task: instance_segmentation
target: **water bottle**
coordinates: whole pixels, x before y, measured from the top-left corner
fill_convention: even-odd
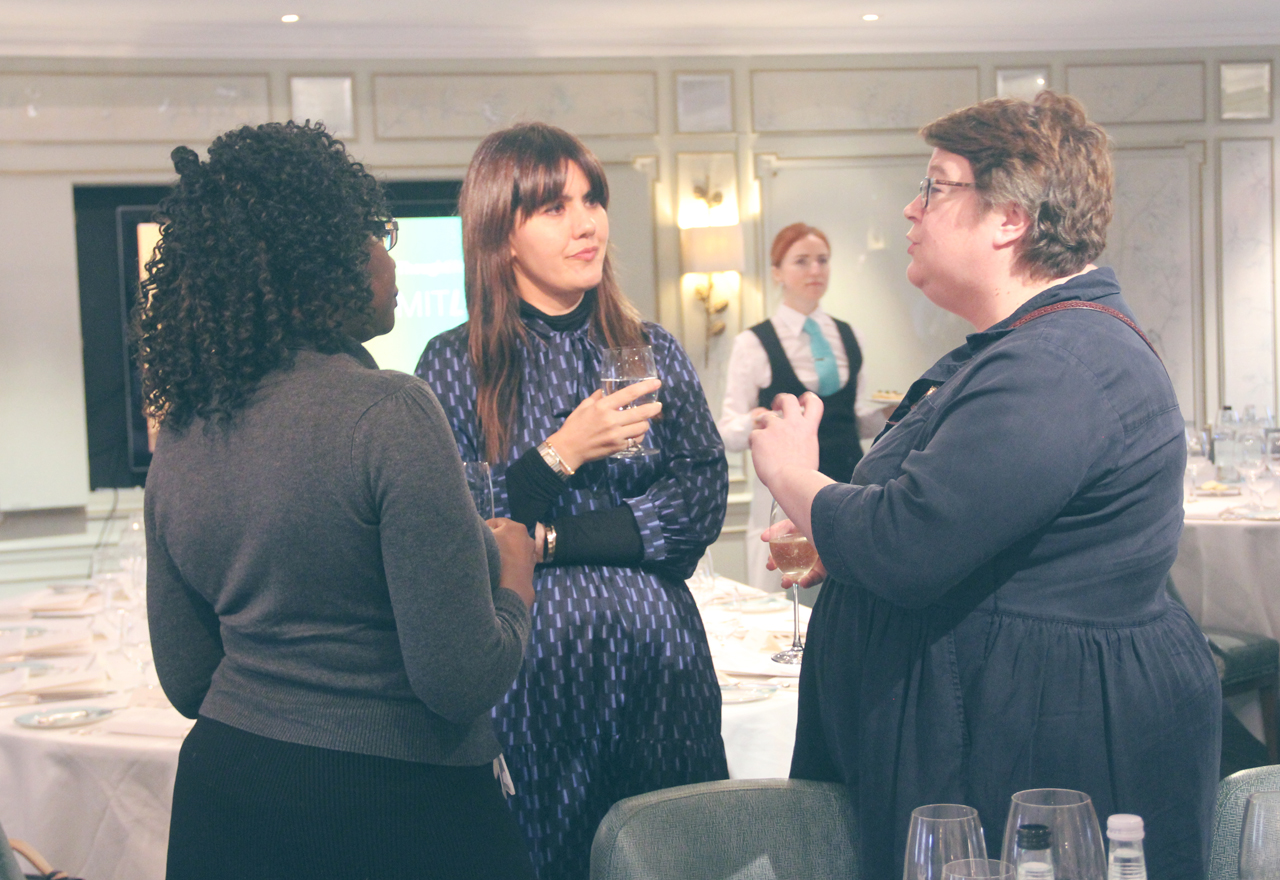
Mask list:
[[[1107,835],[1109,842],[1108,880],[1148,880],[1143,849],[1144,827],[1141,817],[1129,814],[1116,814],[1109,817],[1107,823]]]
[[[1216,480],[1224,483],[1237,482],[1239,478],[1236,466],[1236,431],[1240,421],[1230,405],[1222,407],[1214,424],[1213,437],[1213,459],[1216,470]]]
[[[1016,880],[1054,880],[1054,871],[1052,855],[1052,833],[1047,826],[1040,824],[1027,824],[1017,827],[1014,856]]]

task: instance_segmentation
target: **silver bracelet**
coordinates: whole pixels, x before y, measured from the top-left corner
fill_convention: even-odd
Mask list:
[[[537,446],[537,450],[549,467],[563,480],[567,480],[575,473],[574,469],[570,468],[563,460],[555,449],[546,440]]]
[[[544,523],[544,549],[542,562],[545,564],[552,562],[555,557],[557,538],[555,526],[549,523]]]

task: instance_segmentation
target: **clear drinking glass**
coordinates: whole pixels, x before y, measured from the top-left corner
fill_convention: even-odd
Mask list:
[[[1265,435],[1262,428],[1250,428],[1237,431],[1236,444],[1236,465],[1238,471],[1245,481],[1247,489],[1254,498],[1252,508],[1262,509],[1262,493],[1261,478],[1268,470]]]
[[[904,864],[903,880],[943,880],[945,866],[964,860],[976,859],[986,860],[987,855],[984,836],[976,809],[968,806],[955,804],[938,804],[918,807],[912,811]]]
[[[652,347],[645,345],[603,350],[600,371],[601,388],[606,395],[641,381],[658,378]],[[615,458],[629,458],[637,456],[656,454],[657,450],[648,446],[641,439],[629,438],[627,449],[611,454]],[[642,396],[627,407],[628,408],[657,401],[657,392]]]
[[[1240,851],[1239,870],[1241,880],[1272,880],[1280,875],[1280,791],[1254,792],[1248,797],[1244,813]]]
[[[994,859],[968,859],[953,862],[945,865],[943,875],[944,880],[1014,880],[1016,872],[1015,866],[1005,861]]]
[[[793,585],[790,590],[793,607],[793,643],[791,647],[771,656],[774,662],[790,665],[800,664],[803,659],[803,646],[799,633],[799,587],[794,584],[813,567],[818,558],[816,550],[802,532],[794,526],[775,500],[771,505],[769,535],[770,553],[785,583],[789,580]]]
[[[494,505],[490,465],[486,462],[463,462],[464,471],[473,502],[479,515],[483,519],[488,520],[494,518]]]
[[[1026,824],[1044,825],[1050,829],[1055,876],[1075,880],[1106,880],[1106,852],[1098,820],[1089,796],[1081,792],[1063,789],[1035,789],[1019,792],[1013,796],[1004,836],[1002,859],[1013,864],[1017,829]]]

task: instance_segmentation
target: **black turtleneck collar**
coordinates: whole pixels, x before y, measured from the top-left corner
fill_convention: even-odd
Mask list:
[[[522,299],[520,303],[520,315],[522,319],[537,319],[554,331],[561,332],[576,330],[583,326],[590,317],[594,310],[596,302],[596,292],[594,288],[585,292],[581,300],[575,308],[567,313],[559,315],[548,315]]]

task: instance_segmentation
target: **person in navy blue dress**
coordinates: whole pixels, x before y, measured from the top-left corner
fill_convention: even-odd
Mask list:
[[[555,127],[534,123],[499,131],[484,139],[471,162],[460,195],[469,322],[430,341],[415,372],[433,388],[448,415],[462,458],[491,462],[496,514],[522,522],[533,531],[539,555],[532,633],[522,672],[494,716],[516,791],[511,800],[542,880],[587,880],[592,839],[601,818],[618,799],[674,785],[728,778],[720,727],[721,698],[701,619],[684,581],[719,533],[726,510],[728,481],[725,454],[696,372],[678,342],[657,324],[643,322],[615,285],[608,255],[608,185],[600,162],[575,137]],[[602,349],[651,345],[659,377],[604,396],[599,388]],[[627,458],[610,457],[638,439],[657,453]],[[623,408],[657,390],[658,402]]]
[[[1031,788],[1068,788],[1088,793],[1100,818],[1123,811],[1144,817],[1149,876],[1185,880],[1205,876],[1219,763],[1221,694],[1205,637],[1164,588],[1182,529],[1183,421],[1168,375],[1125,302],[1112,270],[1095,267],[1111,216],[1112,172],[1106,137],[1074,99],[1043,91],[1033,103],[997,98],[946,115],[921,131],[934,148],[919,196],[908,205],[909,279],[934,302],[971,322],[976,330],[915,382],[848,484],[835,483],[816,471],[820,400],[785,396],[750,437],[756,471],[789,515],[813,540],[829,578],[813,610],[802,670],[793,777],[843,781],[851,787],[860,820],[864,877],[887,878],[901,872],[911,809],[928,803],[964,803],[978,808],[990,853],[999,855],[1011,795]]]

